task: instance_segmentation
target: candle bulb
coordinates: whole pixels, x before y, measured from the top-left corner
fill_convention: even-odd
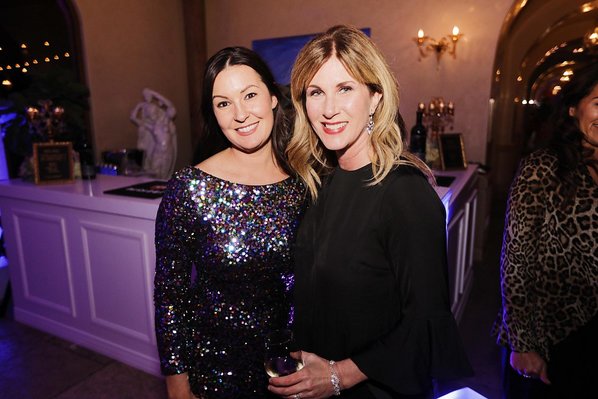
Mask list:
[[[420,30],[419,28],[418,33],[417,35],[419,39],[422,39],[424,36],[424,32],[421,28]]]
[[[64,108],[59,106],[58,106],[54,108],[52,114],[53,112],[53,116],[57,119],[61,119],[64,114]]]
[[[431,112],[435,111],[435,106],[434,102],[430,102],[429,107],[429,111]]]
[[[452,31],[452,35],[454,36],[458,36],[460,31],[459,30],[458,26],[454,26]]]
[[[27,119],[30,121],[34,120],[38,115],[39,114],[39,110],[37,108],[33,107],[27,107],[26,111]]]

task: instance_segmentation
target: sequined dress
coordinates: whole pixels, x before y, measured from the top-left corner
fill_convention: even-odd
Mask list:
[[[291,289],[294,283],[290,249],[303,208],[304,190],[300,182],[292,177],[274,184],[254,186],[232,183],[208,174],[194,167],[186,167],[175,174],[170,181],[159,208],[156,223],[156,268],[154,293],[156,332],[162,372],[166,375],[188,372],[192,390],[196,396],[209,399],[256,398],[267,397],[267,376],[264,370],[264,333],[270,330],[287,326],[292,320]]]

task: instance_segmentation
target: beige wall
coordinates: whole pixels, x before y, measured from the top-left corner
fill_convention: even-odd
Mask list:
[[[79,13],[87,78],[91,96],[90,101],[96,154],[108,149],[135,148],[137,140],[137,128],[129,121],[129,115],[136,104],[143,100],[142,90],[147,87],[162,94],[173,102],[177,110],[176,122],[178,146],[177,168],[190,162],[192,149],[189,128],[189,116],[185,43],[181,0],[72,0]]]
[[[456,103],[456,116],[455,131],[464,132],[467,158],[472,161],[485,161],[488,124],[488,104],[490,93],[492,69],[499,31],[512,0],[455,0],[451,1],[431,0],[301,0],[206,0],[206,25],[208,57],[224,46],[239,45],[250,47],[252,40],[320,32],[335,24],[346,23],[371,28],[371,36],[385,54],[401,85],[401,109],[409,128],[413,125],[416,106],[419,101],[428,102],[432,96],[441,96]],[[451,32],[453,25],[458,25],[465,36],[459,42],[456,61],[446,54],[441,61],[440,70],[436,70],[436,62],[433,56],[426,58],[419,63],[417,49],[412,40],[419,28],[423,28],[427,35],[438,38]]]

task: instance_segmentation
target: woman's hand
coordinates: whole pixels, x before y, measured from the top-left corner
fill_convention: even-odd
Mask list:
[[[311,353],[303,351],[290,354],[297,359],[301,358],[304,366],[301,370],[287,376],[270,378],[268,389],[275,394],[285,398],[296,399],[315,399],[328,398],[334,395],[334,389],[331,382],[331,372],[329,362],[325,359]],[[340,381],[341,389],[346,389],[366,379],[367,378],[349,358],[336,363],[337,371]]]
[[[547,365],[544,359],[536,352],[512,352],[510,356],[510,365],[514,370],[524,377],[529,378],[539,378],[544,384],[551,384],[548,378],[547,371]]]
[[[168,399],[197,399],[193,394],[191,390],[189,382],[187,372],[182,374],[172,375],[167,376],[166,379],[167,391]]]

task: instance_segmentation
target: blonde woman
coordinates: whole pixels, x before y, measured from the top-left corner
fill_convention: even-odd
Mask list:
[[[462,376],[471,372],[449,307],[445,239],[445,209],[428,180],[430,170],[404,149],[398,124],[398,90],[396,81],[379,50],[360,30],[345,26],[335,26],[311,41],[300,51],[292,72],[291,91],[296,114],[293,137],[287,151],[291,166],[306,183],[313,202],[299,228],[295,252],[295,333],[301,352],[294,354],[305,365],[301,370],[285,377],[270,378],[269,390],[281,396],[295,399],[324,398],[336,395],[347,398],[431,398],[434,378]]]

